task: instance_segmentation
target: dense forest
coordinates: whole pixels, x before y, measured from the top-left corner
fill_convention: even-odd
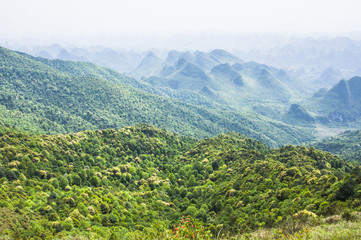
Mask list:
[[[62,135],[38,135],[3,127],[0,131],[0,207],[0,211],[5,220],[0,223],[0,234],[16,239],[44,238],[69,238],[74,237],[114,239],[158,239],[178,237],[204,239],[216,237],[220,234],[225,237],[248,233],[263,228],[281,227],[296,221],[312,222],[319,218],[339,214],[348,219],[353,216],[351,211],[361,211],[361,169],[331,154],[312,148],[289,146],[272,149],[260,142],[236,133],[228,133],[201,140],[185,137],[145,124],[120,129],[94,130]],[[289,234],[296,229],[288,227]]]

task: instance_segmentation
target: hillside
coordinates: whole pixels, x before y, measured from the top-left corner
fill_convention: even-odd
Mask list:
[[[13,127],[41,133],[68,133],[91,129],[119,128],[138,123],[149,123],[181,134],[198,138],[210,137],[222,132],[235,131],[263,141],[270,146],[277,146],[287,144],[295,144],[312,139],[311,131],[294,127],[253,114],[214,110],[187,104],[168,97],[163,97],[149,93],[157,91],[130,78],[125,77],[111,70],[102,68],[89,63],[69,62],[42,59],[0,48],[0,123]]]
[[[315,148],[332,153],[339,156],[347,161],[352,162],[357,161],[355,162],[361,163],[361,131],[346,131],[336,136],[328,138],[323,139],[317,142],[312,144]]]
[[[236,133],[221,134],[216,137],[199,141],[147,125],[137,125],[117,130],[112,129],[89,131],[66,135],[35,135],[4,128],[0,130],[1,165],[0,170],[0,211],[7,219],[0,223],[0,233],[15,238],[43,238],[47,237],[66,238],[73,236],[92,238],[115,239],[126,236],[161,237],[162,232],[170,228],[169,234],[175,237],[178,223],[188,228],[201,239],[220,232],[232,234],[248,232],[263,227],[274,227],[292,220],[294,216],[305,214],[311,217],[340,213],[347,208],[360,209],[359,196],[361,177],[360,171],[336,156],[311,148],[288,146],[272,150],[259,141],[253,140]],[[182,215],[190,217],[185,219]]]

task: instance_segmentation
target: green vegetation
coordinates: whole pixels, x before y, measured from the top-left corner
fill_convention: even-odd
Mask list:
[[[187,238],[205,239],[232,236],[244,236],[258,229],[278,228],[286,230],[291,234],[297,232],[302,235],[302,222],[310,218],[318,220],[330,215],[341,214],[343,219],[351,219],[355,210],[360,212],[361,170],[333,155],[312,148],[288,146],[273,150],[260,142],[236,133],[221,134],[216,137],[198,141],[147,125],[141,124],[116,130],[111,129],[88,131],[64,135],[37,135],[21,132],[4,127],[0,129],[0,212],[7,220],[0,223],[0,234],[16,239],[45,238],[59,238],[68,239],[74,237],[116,239],[124,238],[141,239]]]
[[[183,135],[191,136],[199,139],[216,135],[223,132],[234,131],[262,141],[268,145],[274,147],[286,144],[295,144],[312,140],[312,133],[309,129],[293,127],[286,124],[253,114],[243,114],[227,111],[204,108],[180,102],[168,97],[151,94],[152,90],[133,79],[127,78],[116,72],[87,63],[79,63],[56,60],[52,61],[34,57],[0,48],[0,124],[33,132],[50,134],[63,133],[69,133],[93,129],[119,128],[139,123],[147,123],[173,131]],[[147,89],[147,93],[140,89]]]
[[[350,162],[357,161],[355,162],[361,163],[361,131],[346,131],[336,136],[324,139],[312,144],[315,148],[332,153]]]
[[[1,239],[246,239],[286,239],[359,238],[361,221],[361,167],[351,162],[360,160],[359,152],[360,132],[347,132],[340,136],[319,142],[315,146],[339,155],[348,161],[318,149],[290,145],[312,140],[312,133],[309,128],[295,127],[254,114],[228,111],[232,106],[223,103],[237,103],[237,98],[228,98],[217,88],[237,85],[238,91],[247,86],[254,86],[255,93],[262,88],[272,87],[279,96],[280,106],[287,103],[292,93],[279,78],[279,70],[253,63],[242,63],[224,51],[217,50],[205,55],[200,54],[194,63],[179,60],[173,67],[163,68],[160,78],[150,78],[157,89],[111,70],[88,63],[41,59],[0,48],[0,214],[4,220],[0,222]],[[258,103],[258,110],[297,123],[301,119],[304,126],[321,120],[294,103],[286,114],[280,114],[271,100],[270,105]],[[347,111],[358,104],[355,93],[359,79],[353,77],[318,98],[342,95],[342,105],[336,107]],[[139,72],[146,71],[154,56],[149,55]],[[215,65],[216,59],[225,59],[228,64]],[[203,66],[214,78],[209,77],[199,66]],[[193,102],[210,108],[184,103]],[[347,118],[337,113],[338,120]],[[216,105],[208,99],[216,99]],[[217,57],[211,62],[209,56]]]

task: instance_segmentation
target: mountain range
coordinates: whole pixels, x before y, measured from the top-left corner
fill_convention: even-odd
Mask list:
[[[58,71],[78,77],[86,77],[93,76],[125,88],[131,86],[133,90],[151,94],[157,99],[156,95],[178,104],[190,104],[194,107],[205,108],[213,114],[221,114],[224,110],[230,115],[225,122],[231,121],[241,115],[245,119],[260,123],[257,128],[250,131],[248,127],[229,128],[224,125],[219,127],[217,122],[209,129],[197,133],[189,131],[180,130],[176,127],[168,128],[168,124],[158,125],[154,120],[141,120],[187,135],[203,137],[213,135],[223,131],[234,130],[247,133],[243,128],[247,128],[250,136],[260,139],[276,147],[278,140],[266,140],[271,134],[264,138],[257,136],[263,134],[264,129],[269,132],[272,127],[263,127],[263,122],[286,126],[295,125],[308,128],[323,127],[359,128],[360,111],[358,92],[359,77],[355,77],[348,80],[342,80],[330,89],[324,88],[310,95],[304,94],[297,86],[301,83],[286,71],[262,64],[251,62],[245,62],[234,55],[223,50],[215,50],[208,52],[183,52],[174,50],[168,52],[165,57],[158,57],[154,52],[149,52],[139,61],[139,65],[127,74],[138,78],[127,77],[113,70],[89,63],[57,60],[50,60],[43,58],[35,58],[25,54],[17,53],[24,57],[41,63]],[[336,70],[329,68],[322,76],[320,82],[330,79],[336,79],[341,76]],[[101,128],[123,126],[136,123],[136,121],[123,120],[121,125],[103,124]],[[60,130],[64,132],[84,130],[88,128],[75,128],[71,130]],[[0,101],[11,103],[7,101],[7,92]],[[295,134],[294,139],[306,139]],[[65,50],[58,46],[52,46],[60,51]],[[91,126],[84,122],[83,126]],[[37,121],[31,116],[32,122]],[[300,142],[291,140],[289,143]],[[92,124],[94,129],[97,124]],[[284,141],[280,144],[288,143]],[[307,134],[311,134],[310,130]]]
[[[200,52],[202,51],[189,52],[169,51],[168,56],[163,60],[150,53],[145,57],[141,63],[134,71],[129,74],[144,82],[148,83],[159,90],[174,97],[186,95],[193,96],[185,100],[190,103],[197,100],[200,97],[207,99],[206,104],[213,103],[236,110],[251,109],[250,105],[254,106],[257,104],[264,106],[274,107],[278,105],[285,106],[291,101],[298,98],[301,93],[297,91],[294,85],[295,80],[283,70],[260,64],[253,62],[245,62],[234,55],[226,51],[217,49],[209,52]],[[177,99],[184,101],[181,97]]]
[[[1,83],[0,99],[1,123],[10,126],[43,133],[67,133],[90,129],[118,128],[138,123],[148,123],[186,135],[198,138],[210,137],[219,133],[229,131],[236,131],[263,141],[271,146],[277,146],[289,143],[295,144],[312,139],[312,130],[295,127],[255,114],[213,109],[188,104],[169,97],[156,94],[159,90],[109,69],[103,68],[90,63],[43,59],[1,48],[0,53],[0,73]]]
[[[342,73],[332,68],[326,69],[314,83],[325,87],[311,94],[306,94],[299,87],[302,81],[284,70],[253,62],[244,62],[232,54],[223,50],[214,50],[207,53],[198,51],[194,52],[186,52],[170,51],[164,61],[159,58],[155,61],[147,61],[152,64],[152,72],[145,73],[139,80],[147,83],[167,95],[176,98],[181,101],[218,109],[223,108],[233,110],[248,110],[291,125],[325,128],[329,127],[360,128],[359,122],[361,110],[359,93],[360,77],[354,77],[348,80],[342,80]],[[335,81],[340,81],[329,89],[325,88]],[[135,75],[139,74],[136,68]]]

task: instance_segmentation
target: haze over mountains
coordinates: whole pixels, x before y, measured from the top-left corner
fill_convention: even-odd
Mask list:
[[[233,51],[245,59],[257,59],[262,62],[274,63],[269,65],[245,61],[229,51],[218,49],[205,52],[201,51],[155,50],[142,52],[119,50],[101,47],[83,48],[65,48],[59,45],[33,48],[30,52],[38,56],[78,61],[89,61],[118,70],[139,81],[132,82],[136,87],[152,93],[173,98],[188,103],[213,109],[217,109],[257,113],[289,124],[332,127],[336,125],[354,128],[358,118],[356,106],[350,103],[346,114],[343,103],[338,102],[337,98],[348,97],[330,94],[326,97],[320,96],[335,86],[341,79],[348,80],[359,72],[358,57],[360,46],[359,42],[348,38],[310,39],[295,40],[287,45],[279,44],[275,49],[265,48],[262,52],[250,49],[246,51]],[[344,120],[338,121],[341,112],[336,110],[341,108]],[[341,59],[347,59],[347,65]],[[280,66],[283,68],[276,68],[271,65]],[[276,48],[280,55],[275,54]],[[267,58],[268,54],[274,58]],[[318,64],[311,64],[313,60]]]
[[[67,133],[90,129],[117,128],[141,122],[151,124],[197,138],[209,137],[222,132],[231,131],[237,131],[262,140],[273,146],[289,143],[298,143],[312,139],[311,128],[307,130],[285,124],[256,114],[222,111],[216,108],[211,109],[189,104],[164,96],[159,96],[158,90],[138,82],[134,79],[126,77],[116,72],[89,63],[73,62],[35,58],[28,55],[1,48],[1,87],[2,123],[28,130],[49,133]],[[18,117],[12,118],[13,113]]]
[[[275,104],[287,104],[291,97],[296,95],[291,88],[284,83],[290,79],[285,72],[268,66],[251,62],[246,63],[232,54],[223,50],[218,49],[208,52],[184,52],[170,51],[166,59],[162,61],[152,61],[153,65],[148,68],[153,70],[149,72],[143,71],[143,76],[139,78],[139,69],[144,67],[143,62],[130,74],[144,81],[161,90],[165,89],[165,91],[190,92],[194,95],[200,95],[205,97],[214,102],[236,109],[250,109],[250,104],[267,104],[271,101]],[[143,59],[147,62],[147,56]],[[262,92],[262,98],[258,93]]]
[[[120,53],[115,50],[98,48],[99,52],[93,51],[93,57],[98,56],[98,61],[102,61],[108,57],[108,61],[122,66],[129,71],[125,74],[137,79],[126,77],[114,71],[86,63],[67,62],[56,60],[49,61],[45,59],[32,59],[72,75],[80,76],[94,76],[107,79],[114,83],[126,84],[149,93],[171,98],[184,103],[211,109],[215,111],[225,110],[231,114],[240,114],[250,119],[263,122],[270,121],[282,122],[286,124],[307,127],[311,130],[315,127],[335,127],[358,128],[360,112],[358,104],[360,98],[357,93],[359,78],[355,77],[349,80],[343,80],[330,89],[323,88],[318,91],[306,91],[298,86],[305,83],[289,71],[254,62],[246,62],[231,53],[221,49],[212,50],[208,52],[196,51],[179,51],[173,50],[166,53],[148,51],[144,53],[126,52]],[[70,52],[58,45],[52,45],[39,51],[45,56],[56,56],[64,59],[85,60],[90,57],[91,50],[75,48]],[[320,78],[314,81],[316,85],[341,77],[341,72],[328,68],[324,72]],[[109,126],[118,126],[105,121],[102,128]],[[214,130],[207,130],[199,136],[205,136]],[[221,127],[218,131],[228,128]],[[263,130],[256,130],[259,134]],[[185,130],[176,130],[182,132]]]
[[[277,46],[271,45],[268,48],[267,45],[259,49],[242,50],[236,51],[237,55],[246,60],[251,60],[268,64],[284,69],[290,70],[298,77],[305,80],[312,80],[312,82],[308,81],[308,84],[312,84],[319,88],[324,87],[329,88],[343,78],[348,79],[354,76],[361,74],[361,69],[359,63],[361,59],[361,41],[351,39],[346,37],[322,38],[295,38],[288,42]]]
[[[162,59],[166,57],[166,52],[163,48],[170,49],[187,49],[191,52],[201,49],[206,52],[211,51],[203,49],[209,49],[222,48],[234,54],[245,62],[253,61],[286,70],[302,80],[307,82],[307,86],[303,85],[298,86],[314,91],[322,87],[330,87],[342,78],[348,79],[354,76],[359,75],[361,70],[358,63],[360,61],[361,45],[360,41],[345,37],[313,37],[303,38],[287,37],[279,35],[258,35],[243,37],[231,36],[224,36],[223,41],[220,40],[220,36],[209,36],[208,38],[196,40],[197,36],[184,36],[192,39],[193,43],[203,43],[203,47],[196,44],[188,47],[175,45],[174,46],[166,45],[162,48],[152,50],[156,55]],[[121,43],[115,48],[104,47],[100,46],[88,47],[80,47],[75,45],[61,44],[40,45],[35,42],[31,45],[26,45],[4,42],[5,46],[38,56],[54,58],[59,58],[65,60],[77,60],[94,62],[103,66],[109,67],[122,72],[129,72],[134,70],[139,64],[147,53],[146,49],[138,50],[131,50],[121,49]],[[325,82],[325,74],[337,76]],[[180,36],[178,42],[185,42],[185,39]],[[207,42],[213,42],[207,47]],[[320,84],[315,83],[320,78]]]

